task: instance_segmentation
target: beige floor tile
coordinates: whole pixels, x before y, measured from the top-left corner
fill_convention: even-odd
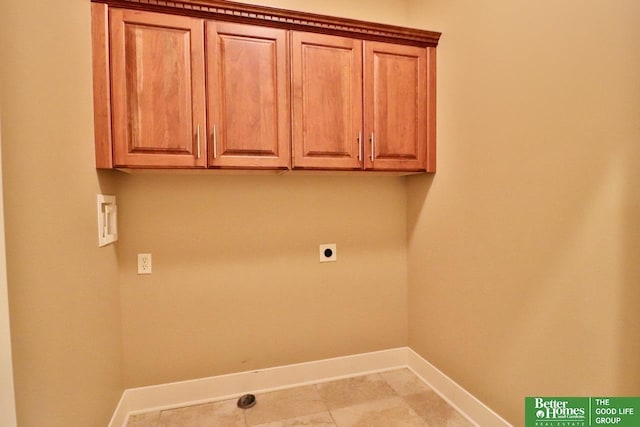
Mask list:
[[[244,416],[242,410],[237,408],[234,400],[223,401],[168,410],[161,412],[158,427],[212,427],[216,426],[233,427],[245,427]]]
[[[398,395],[403,396],[429,391],[432,389],[427,385],[408,369],[404,368],[404,369],[395,370],[381,373],[380,374],[385,381],[391,386]]]
[[[190,406],[168,410],[161,411],[158,427],[211,427],[211,419],[213,416],[213,403],[199,405]]]
[[[329,408],[330,409],[340,408],[390,397],[396,396],[394,391],[380,375],[376,374],[363,376],[315,385]]]
[[[356,405],[332,410],[331,413],[338,427],[423,427],[427,426],[424,420],[418,416],[402,398],[398,397],[393,397]]]
[[[237,399],[227,400],[213,403],[213,414],[211,427],[246,427],[244,410],[237,407]]]
[[[314,386],[305,386],[296,388],[256,395],[256,405],[246,410],[246,417],[247,425],[252,426],[309,415],[326,412],[327,408]]]
[[[308,426],[313,427],[334,427],[336,426],[329,412],[327,412],[300,417],[273,422],[254,426],[257,427],[304,427]]]
[[[411,406],[416,413],[426,421],[429,426],[436,427],[472,427],[472,424],[445,401],[433,391],[430,391],[407,396],[404,396],[405,401]]]
[[[158,423],[160,415],[160,411],[153,411],[140,414],[131,415],[128,420],[127,427],[156,427]]]

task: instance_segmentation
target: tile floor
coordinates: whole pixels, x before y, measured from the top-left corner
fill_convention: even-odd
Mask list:
[[[244,410],[237,408],[235,399],[134,415],[130,417],[127,427],[245,427],[249,426],[270,427],[314,426],[321,427],[401,427],[408,426],[449,427],[469,427],[474,426],[406,368],[381,373],[255,395],[257,402],[254,407]]]

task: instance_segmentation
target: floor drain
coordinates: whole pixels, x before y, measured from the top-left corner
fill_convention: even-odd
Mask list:
[[[252,394],[247,394],[240,397],[237,402],[237,406],[242,409],[247,409],[253,407],[256,403],[256,397]]]

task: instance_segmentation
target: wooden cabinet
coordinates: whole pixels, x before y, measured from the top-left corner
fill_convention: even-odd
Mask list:
[[[435,54],[439,33],[218,0],[183,0],[179,2],[150,2],[146,0],[92,0],[92,17],[96,166],[100,168],[156,168],[263,169],[364,170],[408,173],[435,170]]]
[[[365,42],[364,105],[365,114],[364,127],[368,141],[366,145],[365,168],[375,170],[398,170],[419,171],[427,169],[426,159],[427,149],[427,58],[426,49],[416,47],[374,42]]]
[[[290,136],[287,31],[280,29],[213,21],[151,12],[111,9],[109,13],[109,29],[113,126],[113,158],[115,167],[151,167],[174,168],[206,167],[219,168],[257,168],[286,169],[290,161]],[[205,86],[205,60],[208,80]],[[206,108],[210,117],[206,121]],[[205,52],[205,27],[207,48]]]
[[[113,132],[113,155],[115,167],[206,167],[206,148],[199,139],[199,133],[205,131],[204,29],[202,20],[196,18],[168,15],[152,12],[111,9],[109,14]]]
[[[412,46],[398,45],[311,33],[292,32],[293,140],[293,167],[305,169],[356,169],[402,171],[426,171],[428,117],[427,112],[427,49]]]
[[[293,167],[311,169],[361,169],[362,165],[362,125],[362,41],[354,39],[329,35],[299,32],[292,32],[292,94],[293,140]]]
[[[287,169],[290,159],[290,132],[287,34],[285,30],[238,24],[209,21],[207,27],[208,86],[207,90],[209,115],[208,138],[210,144],[209,155],[209,167]]]

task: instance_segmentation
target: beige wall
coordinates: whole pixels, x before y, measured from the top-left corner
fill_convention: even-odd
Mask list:
[[[408,193],[409,261],[409,345],[515,425],[523,425],[524,396],[640,395],[640,286],[640,125],[640,4],[635,0],[610,2],[594,1],[530,2],[506,0],[478,1],[416,0],[410,1],[410,24],[444,32],[438,50],[438,172],[434,178],[422,176],[409,179]]]
[[[2,101],[2,150],[8,284],[18,422],[20,426],[103,426],[107,424],[122,391],[121,343],[117,278],[117,260],[114,248],[97,249],[96,196],[102,184],[107,192],[115,189],[109,177],[99,178],[93,165],[93,139],[91,81],[89,0],[57,1],[0,1],[0,97]]]
[[[405,25],[408,19],[407,0],[350,0],[346,1],[332,0],[309,0],[305,1],[295,0],[239,0],[239,2],[280,8],[354,19],[402,26]]]
[[[403,178],[270,176],[123,176],[119,181],[120,237],[119,250],[125,370],[125,385],[129,387],[215,375],[397,347],[407,345],[406,254],[406,196]],[[136,275],[136,253],[149,252],[153,254],[153,275]],[[319,243],[337,243],[338,262],[319,264]]]

